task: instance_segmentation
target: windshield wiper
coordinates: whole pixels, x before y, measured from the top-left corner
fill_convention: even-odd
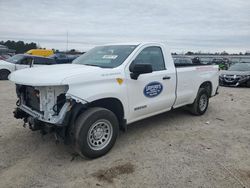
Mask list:
[[[94,64],[83,64],[81,65],[93,66],[103,68],[114,68],[112,67],[106,67]]]
[[[101,67],[101,66],[93,64],[82,64],[85,65],[90,66]]]

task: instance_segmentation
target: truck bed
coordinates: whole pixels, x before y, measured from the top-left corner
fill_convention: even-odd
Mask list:
[[[176,93],[177,97],[176,101],[174,105],[175,108],[184,105],[185,103],[188,104],[193,103],[194,100],[196,96],[196,92],[200,86],[200,82],[201,83],[208,81],[211,82],[212,88],[211,96],[215,95],[216,91],[217,88],[212,85],[217,85],[218,81],[217,77],[218,71],[218,66],[216,65],[208,65],[200,64],[202,65],[193,64],[191,65],[180,66],[176,67],[177,77],[177,86]]]

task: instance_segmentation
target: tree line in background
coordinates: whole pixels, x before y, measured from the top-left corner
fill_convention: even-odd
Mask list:
[[[9,40],[7,41],[0,41],[0,44],[6,46],[10,49],[16,50],[15,51],[15,53],[24,53],[31,49],[37,49],[38,47],[38,45],[37,44],[33,42],[29,43],[26,43],[22,41],[16,41],[18,42]]]
[[[37,44],[33,42],[29,43],[25,43],[24,41],[13,41],[10,40],[6,41],[0,41],[0,45],[3,45],[9,48],[10,49],[15,50],[16,55],[17,54],[24,53],[32,49],[44,49],[46,48],[42,48]],[[82,53],[74,49],[70,49],[72,50],[67,51],[67,53],[72,54],[77,54]],[[60,52],[60,51],[56,49],[52,49],[55,53]]]
[[[0,44],[6,46],[10,49],[12,49],[16,51],[15,53],[17,54],[20,53],[24,53],[31,49],[35,49],[42,48],[39,45],[33,42],[29,43],[25,43],[24,41],[13,41],[10,40],[6,41],[0,41]],[[194,52],[189,51],[184,55],[250,55],[250,51],[248,51],[244,53],[240,52],[239,54],[230,54],[225,51],[224,51],[220,53],[218,52],[214,53],[210,53]],[[72,49],[67,52],[72,54],[79,53],[77,50],[73,49]],[[59,50],[53,49],[51,49],[55,52],[59,52]],[[172,53],[172,55],[177,55],[177,53]]]

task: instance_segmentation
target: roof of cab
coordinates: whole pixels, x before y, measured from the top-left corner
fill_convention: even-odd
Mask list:
[[[163,42],[152,41],[148,41],[140,42],[136,41],[138,42],[130,42],[116,43],[110,43],[102,45],[99,46],[115,45],[140,45],[153,44],[157,43],[158,44],[163,44]]]

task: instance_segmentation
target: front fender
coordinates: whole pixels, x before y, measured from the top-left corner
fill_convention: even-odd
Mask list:
[[[128,112],[128,105],[127,98],[126,85],[125,83],[119,84],[116,80],[115,78],[109,78],[111,79],[93,81],[91,82],[87,82],[80,84],[71,84],[69,85],[69,89],[66,95],[70,96],[74,96],[76,98],[81,102],[82,99],[83,103],[86,103],[84,102],[90,103],[94,101],[106,98],[115,98],[121,101],[122,104],[124,109],[125,117]]]

